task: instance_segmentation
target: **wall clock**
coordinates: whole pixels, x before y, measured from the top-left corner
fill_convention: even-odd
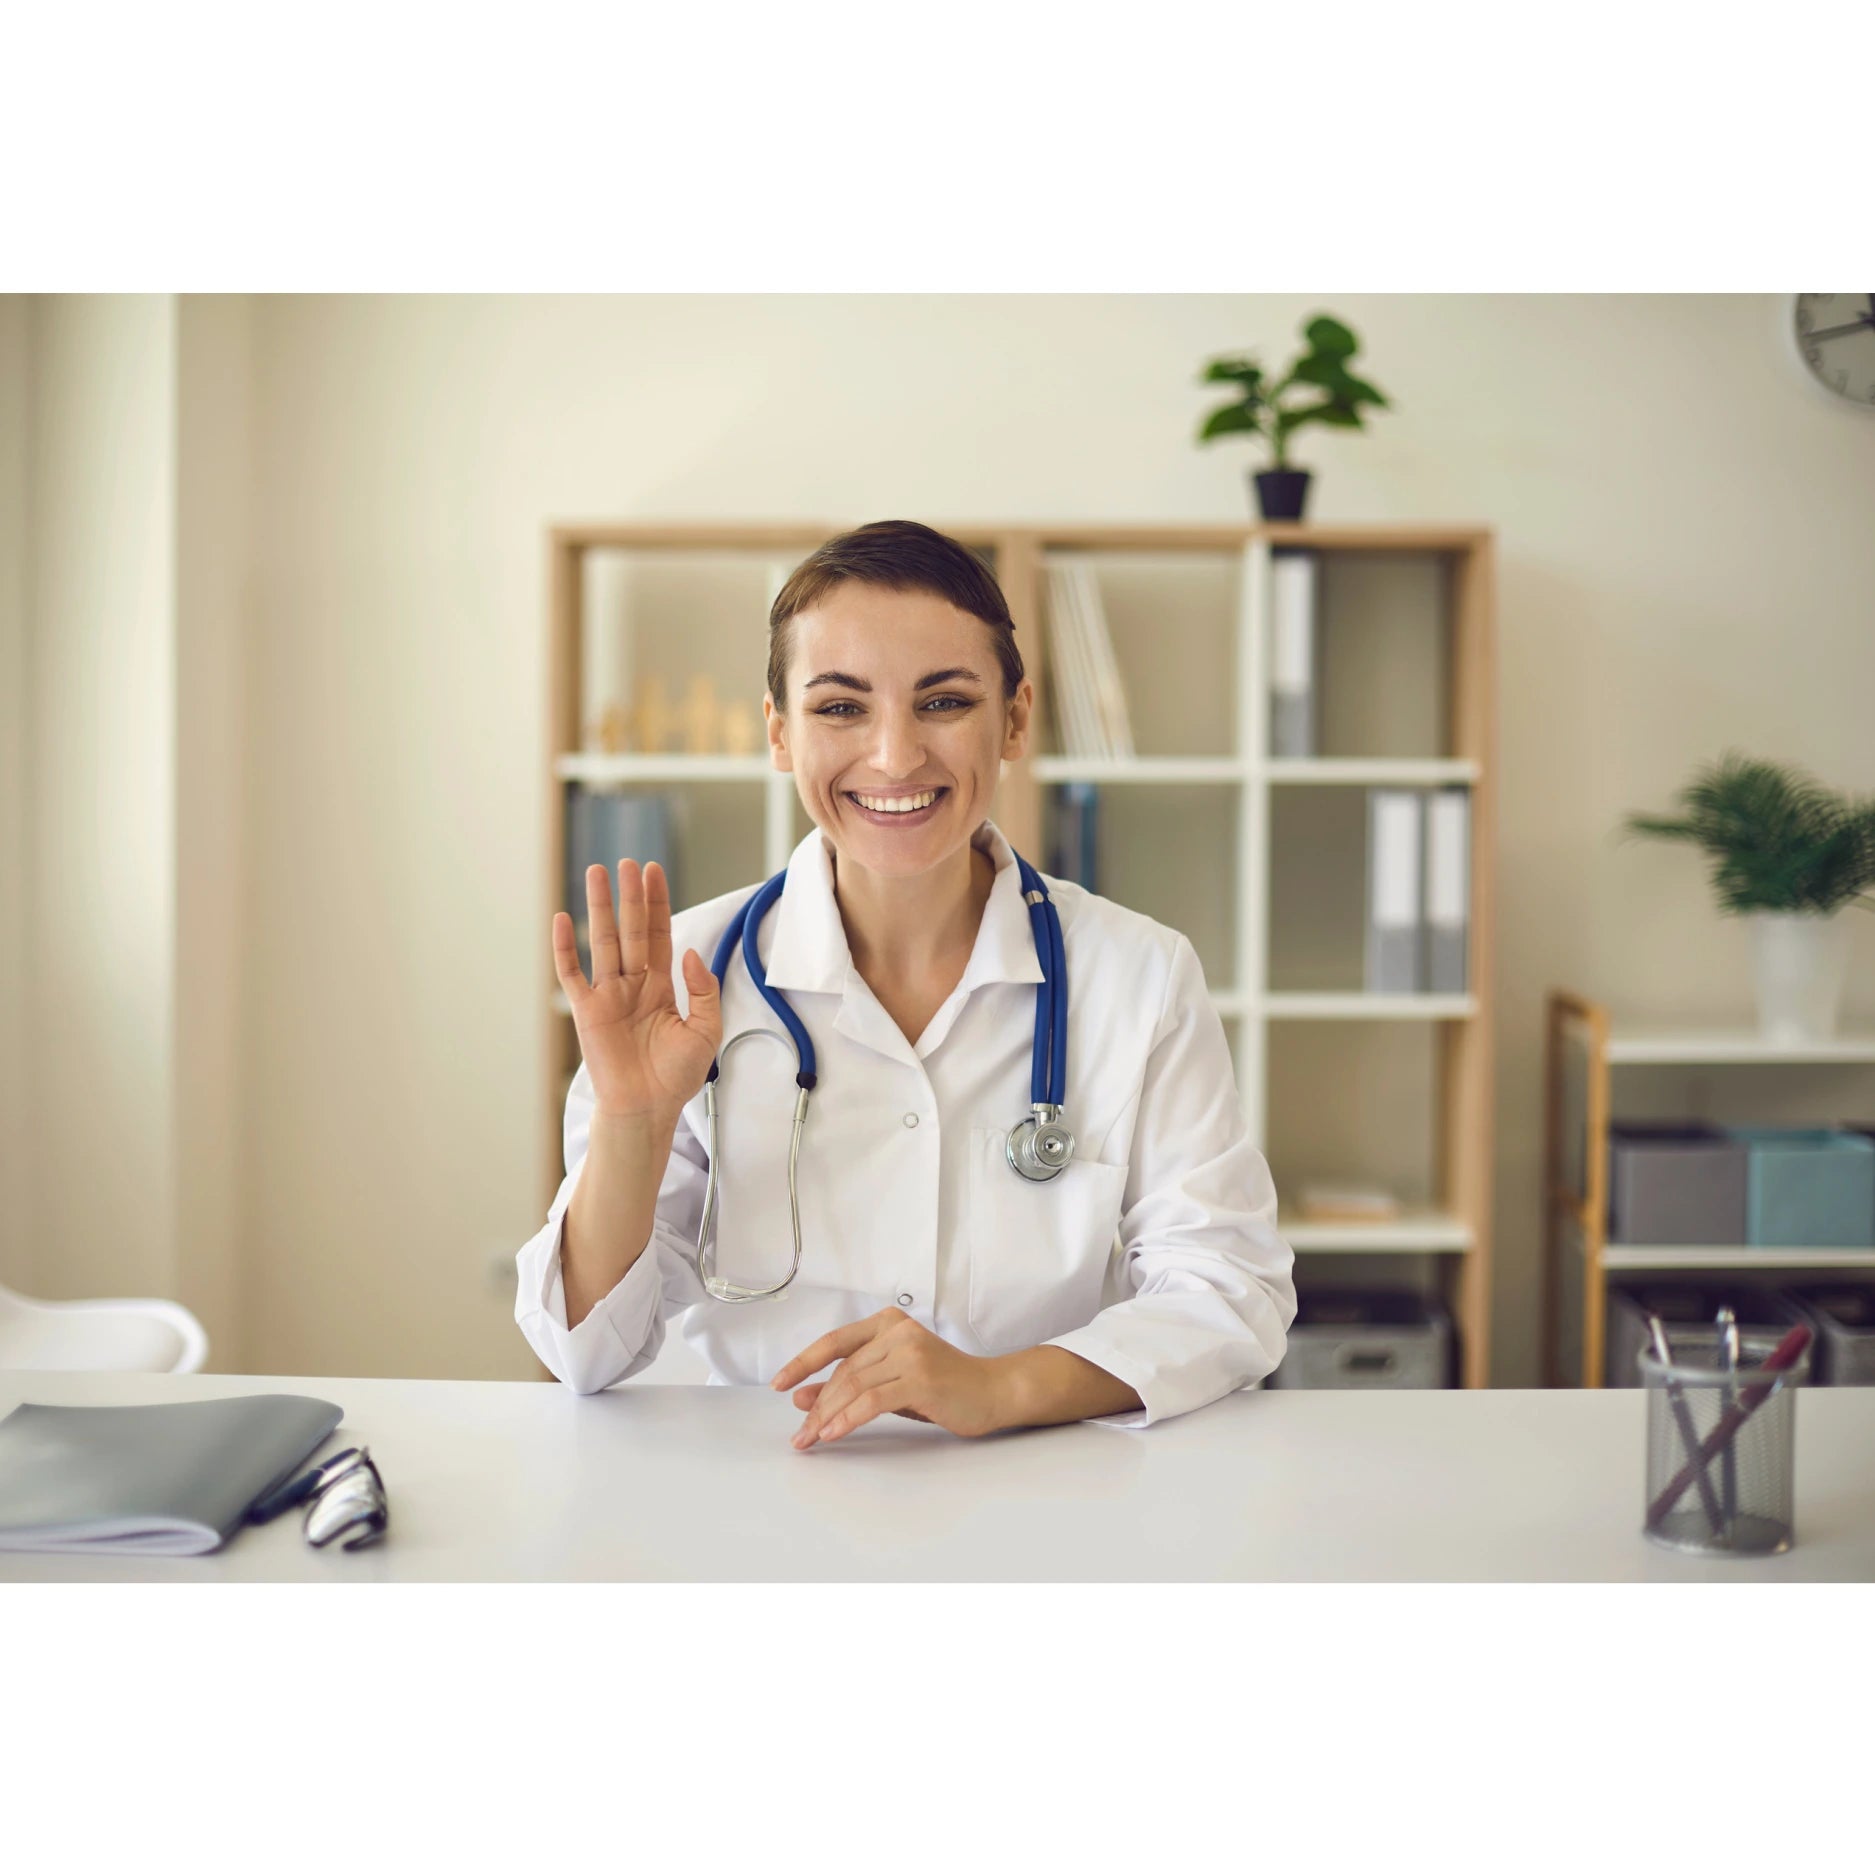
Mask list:
[[[1812,381],[1833,397],[1866,409],[1875,409],[1875,294],[1796,294],[1789,296],[1785,327],[1800,364]]]

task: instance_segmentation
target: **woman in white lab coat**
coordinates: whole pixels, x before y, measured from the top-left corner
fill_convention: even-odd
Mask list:
[[[925,1419],[962,1435],[1092,1417],[1135,1427],[1199,1406],[1274,1370],[1295,1310],[1291,1252],[1275,1230],[1276,1197],[1266,1162],[1247,1135],[1223,1029],[1188,939],[1067,881],[1046,881],[1061,923],[1068,989],[1067,1076],[1061,1116],[1076,1138],[1071,1162],[1046,1183],[1019,1176],[1004,1152],[1009,1129],[1028,1117],[1040,961],[1012,850],[986,814],[1003,763],[1024,753],[1033,699],[1001,590],[976,555],[931,528],[891,520],[828,541],[795,571],[771,610],[766,719],[772,762],[792,775],[814,828],[792,854],[785,889],[757,933],[767,978],[809,1032],[818,1070],[796,1164],[801,1260],[793,1280],[758,1301],[719,1301],[700,1277],[698,1242],[709,1172],[704,1084],[724,1039],[756,1026],[787,1036],[737,953],[718,982],[706,963],[752,885],[672,916],[662,868],[621,860],[617,914],[606,867],[587,871],[592,982],[580,970],[570,917],[555,914],[552,951],[583,1050],[564,1116],[566,1176],[543,1228],[519,1253],[518,1325],[548,1368],[579,1391],[596,1391],[648,1366],[673,1315],[719,1381],[792,1389],[798,1449],[841,1438],[883,1412]],[[797,1094],[794,1048],[760,1040],[737,1047],[719,1068],[718,1196],[706,1254],[716,1282],[767,1289],[786,1278],[795,1253],[788,1164]]]

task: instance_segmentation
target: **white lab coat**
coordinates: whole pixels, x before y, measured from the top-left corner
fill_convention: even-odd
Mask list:
[[[798,1179],[803,1255],[796,1279],[776,1297],[731,1305],[710,1297],[699,1282],[695,1251],[708,1165],[702,1094],[682,1110],[647,1249],[578,1327],[567,1328],[559,1254],[564,1215],[587,1150],[593,1091],[583,1064],[569,1090],[564,1123],[566,1173],[543,1228],[518,1252],[517,1324],[548,1369],[582,1393],[604,1388],[649,1365],[673,1316],[718,1383],[763,1384],[821,1334],[896,1303],[943,1339],[972,1354],[995,1354],[1046,1344],[1069,1349],[1134,1387],[1145,1406],[1105,1422],[1138,1427],[1189,1410],[1265,1376],[1280,1362],[1296,1307],[1292,1252],[1276,1231],[1276,1195],[1265,1159],[1248,1137],[1224,1033],[1190,942],[1180,933],[1070,883],[1048,879],[1062,925],[1070,995],[1064,1118],[1077,1142],[1069,1167],[1045,1184],[1022,1179],[1003,1157],[1007,1129],[1028,1115],[1038,959],[1011,847],[987,819],[973,838],[998,867],[964,976],[913,1044],[853,966],[834,894],[830,849],[816,828],[792,852],[786,886],[758,938],[770,986],[783,992],[815,1044],[819,1072],[800,1146]],[[720,1074],[715,1274],[750,1287],[780,1280],[792,1257],[786,1162],[796,1093],[794,1052],[737,954],[722,987],[725,1039],[757,1024],[779,1032],[784,1045],[750,1039],[735,1050]],[[688,1011],[680,958],[691,947],[707,961],[749,886],[677,914],[671,931],[678,1007]]]

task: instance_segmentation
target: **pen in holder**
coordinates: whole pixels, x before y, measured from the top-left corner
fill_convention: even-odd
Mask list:
[[[1717,1362],[1728,1376],[1735,1375],[1741,1360],[1741,1343],[1734,1309],[1726,1305],[1717,1312]],[[1727,1545],[1731,1546],[1737,1508],[1737,1458],[1735,1442],[1728,1440],[1721,1449],[1721,1496]],[[1736,1389],[1729,1378],[1719,1393],[1722,1416],[1732,1411],[1737,1402]]]
[[[1790,1547],[1793,1535],[1795,1391],[1808,1376],[1809,1329],[1795,1326],[1781,1340],[1740,1332],[1731,1324],[1728,1331],[1679,1332],[1678,1347],[1666,1348],[1664,1331],[1637,1357],[1647,1396],[1646,1538],[1666,1547],[1706,1555],[1778,1553]]]

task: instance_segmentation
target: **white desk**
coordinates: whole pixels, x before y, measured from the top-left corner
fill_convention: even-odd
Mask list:
[[[1875,1389],[1815,1390],[1798,1400],[1796,1547],[1782,1558],[1706,1561],[1662,1550],[1640,1537],[1643,1397],[1639,1392],[1248,1392],[1138,1433],[1082,1424],[966,1441],[896,1418],[808,1454],[787,1444],[800,1417],[784,1397],[755,1389],[629,1386],[582,1399],[556,1384],[197,1376],[188,1378],[0,1373],[0,1415],[22,1400],[102,1405],[282,1390],[317,1395],[345,1407],[340,1443],[368,1442],[388,1482],[394,1523],[383,1546],[351,1554],[310,1551],[294,1515],[240,1534],[220,1553],[196,1559],[0,1556],[0,1580],[1356,1580],[1875,1580]]]

